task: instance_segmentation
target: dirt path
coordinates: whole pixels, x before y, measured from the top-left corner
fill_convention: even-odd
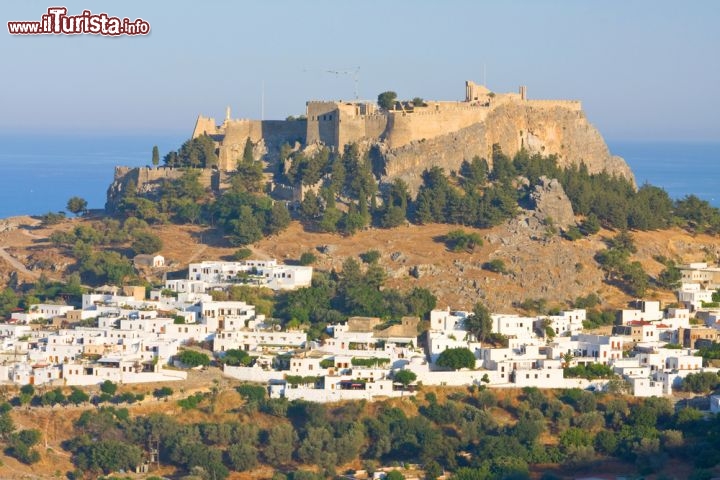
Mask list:
[[[35,279],[39,279],[40,275],[39,273],[28,270],[24,265],[8,253],[4,248],[0,248],[0,257],[2,258],[15,268],[21,272]]]
[[[187,261],[188,265],[189,264],[195,261],[201,254],[207,250],[208,246],[204,244],[201,244],[200,246]]]

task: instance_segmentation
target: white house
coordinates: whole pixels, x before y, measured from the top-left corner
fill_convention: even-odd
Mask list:
[[[712,296],[715,291],[716,290],[704,289],[698,284],[690,283],[683,283],[677,292],[678,300],[691,310],[696,310],[702,307],[703,302],[707,303],[712,302]]]
[[[255,329],[248,329],[244,328],[235,330],[218,332],[214,338],[213,348],[217,352],[223,352],[232,349],[238,349],[248,351],[286,351],[289,349],[301,348],[306,342],[307,336],[303,331],[292,331],[274,330],[273,328]]]
[[[278,265],[275,260],[248,260],[238,262],[206,261],[199,263],[190,263],[189,268],[188,280],[202,281],[211,286],[216,285],[243,284],[268,287],[274,290],[287,290],[310,286],[312,279],[312,267],[304,266]]]
[[[518,315],[496,314],[492,314],[492,332],[504,335],[508,337],[522,339],[535,337],[534,328],[536,317],[523,317]]]
[[[535,330],[541,330],[547,319],[550,329],[551,327],[557,336],[570,336],[581,332],[583,328],[583,323],[586,319],[586,309],[575,309],[561,312],[559,315],[551,315],[542,317],[538,317],[535,323]]]
[[[16,312],[11,314],[11,319],[19,322],[26,323],[42,319],[47,320],[64,315],[68,312],[74,310],[74,307],[66,305],[46,304],[35,304],[30,306],[27,313]]]

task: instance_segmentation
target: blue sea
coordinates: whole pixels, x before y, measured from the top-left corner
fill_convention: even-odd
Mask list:
[[[64,210],[68,199],[74,195],[87,199],[89,208],[100,209],[104,207],[106,191],[112,180],[115,165],[142,166],[151,164],[152,145],[158,145],[162,156],[170,150],[177,149],[188,136],[182,134],[105,136],[73,135],[16,135],[0,134],[0,218],[24,214],[35,215]],[[720,208],[720,142],[608,141],[610,150],[627,161],[635,174],[638,185],[648,183],[664,188],[672,198],[681,198],[692,193]]]
[[[151,165],[153,145],[158,145],[161,158],[170,150],[175,150],[189,137],[189,133],[185,135],[179,134],[117,136],[109,135],[18,135],[0,134],[0,218],[18,215],[37,215],[65,210],[68,199],[76,195],[87,200],[89,209],[104,209],[107,187],[112,183],[115,165],[136,166]]]
[[[661,141],[607,141],[611,153],[624,158],[634,173],[638,186],[648,183],[662,188],[674,199],[680,199],[690,194],[694,194],[716,207],[720,207],[720,142],[683,142]]]

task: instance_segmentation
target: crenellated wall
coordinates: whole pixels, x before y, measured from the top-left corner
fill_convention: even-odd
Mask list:
[[[219,130],[214,118],[210,117],[206,117],[202,115],[199,115],[196,121],[196,124],[191,138],[195,138],[204,134],[212,136],[218,134]]]
[[[145,195],[152,194],[160,185],[165,180],[174,180],[180,178],[185,172],[185,170],[165,167],[156,168],[142,167],[125,167],[119,166],[115,168],[114,180],[108,189],[105,210],[111,213],[116,212],[120,199],[124,196],[127,189],[134,187],[138,193]],[[214,172],[210,169],[200,169],[199,183],[205,188],[213,186],[214,175],[218,172]]]
[[[306,114],[307,118],[307,133],[306,138],[307,144],[321,143],[340,150],[347,144],[364,140],[377,140],[385,132],[387,125],[387,114],[376,111],[375,105],[365,102],[335,102],[311,101],[307,104]]]
[[[480,85],[467,81],[465,87],[465,102],[429,101],[421,107],[403,103],[404,110],[381,111],[374,103],[361,101],[307,101],[306,106],[306,120],[267,121],[230,119],[228,110],[224,124],[217,126],[213,118],[199,116],[193,133],[193,137],[206,133],[212,136],[218,144],[221,171],[233,171],[248,138],[255,144],[255,157],[273,161],[283,143],[303,145],[324,144],[340,152],[348,143],[361,142],[378,144],[385,157],[386,178],[402,177],[414,190],[419,186],[421,171],[433,165],[440,165],[448,171],[458,169],[463,160],[478,156],[490,159],[492,145],[498,143],[505,153],[511,156],[522,148],[535,152],[558,155],[561,165],[584,162],[591,172],[607,171],[633,179],[632,173],[623,159],[611,155],[601,135],[586,119],[580,101],[566,100],[527,100],[527,87],[521,86],[518,93],[497,94]]]
[[[471,126],[471,125],[485,121],[490,110],[489,106],[473,105],[463,102],[432,102],[426,107],[418,108],[411,112],[394,111],[390,113],[385,141],[389,148],[398,148],[415,141],[430,139]]]

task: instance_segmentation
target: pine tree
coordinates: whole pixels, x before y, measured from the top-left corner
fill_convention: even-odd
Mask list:
[[[157,145],[155,145],[152,150],[152,165],[156,167],[159,165],[160,158],[159,157],[159,150]]]

